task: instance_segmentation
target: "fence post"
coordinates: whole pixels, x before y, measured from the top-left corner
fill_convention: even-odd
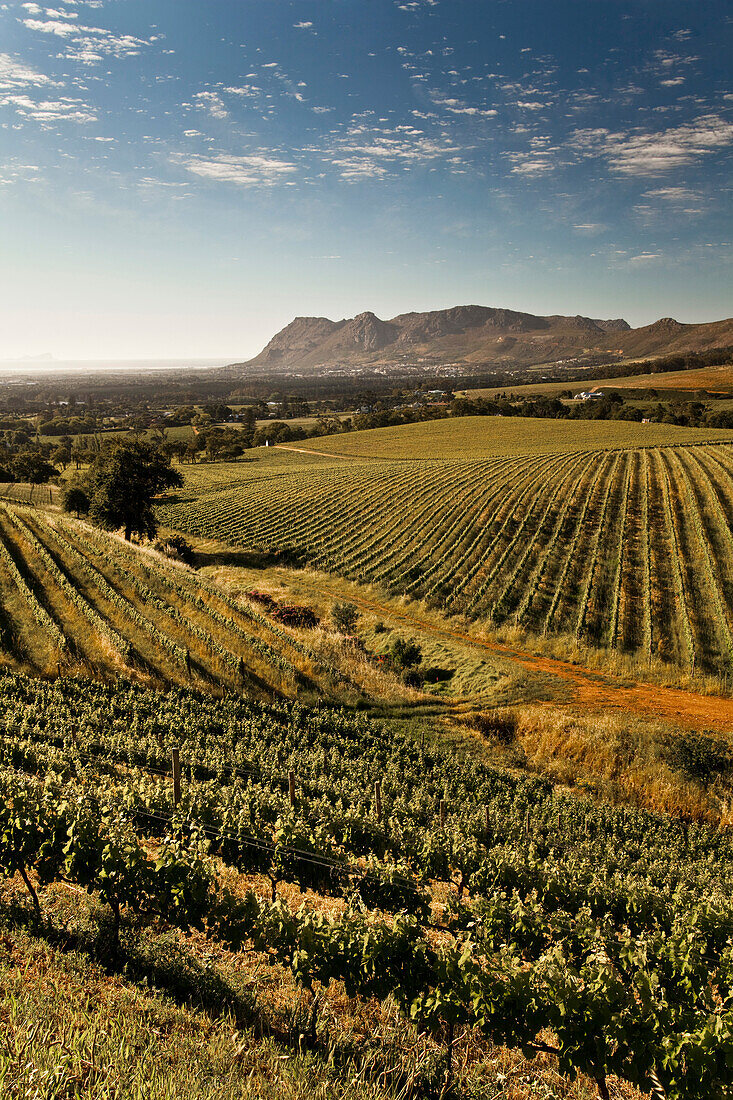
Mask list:
[[[174,805],[178,805],[181,798],[181,783],[180,754],[178,748],[172,748],[172,765],[173,787],[173,797]]]
[[[443,799],[441,799],[439,809],[440,807],[440,824],[441,828],[445,828],[446,818],[446,801]]]
[[[291,808],[295,808],[295,771],[291,769],[288,773],[289,800]]]
[[[374,785],[375,801],[375,805],[377,821],[381,824],[382,818],[381,784],[377,780]]]
[[[484,824],[485,828],[485,832],[488,834],[490,831],[490,808],[489,804],[485,804],[485,820]]]

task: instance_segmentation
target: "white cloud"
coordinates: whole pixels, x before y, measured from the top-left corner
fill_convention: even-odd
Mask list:
[[[63,21],[57,18],[43,20],[31,18],[26,18],[21,21],[28,29],[41,33],[54,35],[68,41],[64,57],[86,64],[93,64],[108,56],[119,58],[138,55],[142,49],[158,39],[156,35],[147,40],[138,38],[132,35],[117,34],[101,28]],[[76,13],[58,12],[49,8],[46,13],[72,20],[77,18]]]
[[[662,253],[654,252],[643,252],[635,256],[629,258],[628,263],[637,266],[653,262],[661,258]]]
[[[700,200],[701,196],[699,192],[692,189],[681,186],[671,186],[649,190],[644,193],[644,197],[651,198],[656,198],[675,203],[683,203],[696,202]]]
[[[219,182],[226,182],[244,186],[272,186],[278,183],[287,182],[287,177],[297,170],[296,165],[284,160],[279,160],[267,154],[259,154],[240,156],[222,154],[218,156],[208,157],[198,156],[178,158],[178,162],[188,171],[202,177]]]
[[[481,108],[469,105],[463,100],[458,98],[443,96],[437,93],[432,93],[431,96],[432,101],[436,106],[441,107],[448,112],[457,115],[462,115],[480,117],[495,117],[498,112],[494,109]]]
[[[7,186],[22,180],[27,183],[35,183],[40,182],[42,178],[40,174],[41,170],[39,166],[33,165],[20,164],[16,161],[11,161],[4,164],[0,164],[0,186]]]
[[[222,89],[227,93],[246,98],[255,98],[262,94],[262,90],[259,86],[252,84],[247,84],[237,87],[233,86]]]
[[[733,144],[733,124],[716,115],[705,115],[692,122],[658,132],[613,132],[603,128],[575,131],[570,145],[583,157],[600,157],[605,159],[614,174],[629,176],[657,175],[692,163],[699,158]]]
[[[6,90],[31,86],[39,86],[48,85],[53,83],[48,76],[38,72],[28,65],[15,59],[9,55],[0,53],[0,90]]]
[[[228,112],[224,103],[220,96],[216,93],[209,91],[205,91],[194,94],[193,99],[198,101],[198,106],[205,108],[214,118],[222,119],[228,117]]]
[[[55,100],[46,100],[36,101],[24,94],[0,94],[0,106],[13,106],[19,115],[43,123],[51,123],[61,121],[70,121],[78,123],[89,123],[97,120],[96,114],[80,100],[65,97],[61,97]]]
[[[67,37],[77,32],[78,28],[73,24],[62,22],[59,20],[40,20],[32,18],[24,19],[23,23],[28,29],[44,33],[52,34],[61,37]]]

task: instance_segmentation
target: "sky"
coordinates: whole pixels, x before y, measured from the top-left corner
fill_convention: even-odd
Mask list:
[[[248,0],[57,0],[0,2],[0,359],[49,354],[59,358],[248,358],[295,315],[345,317],[369,309],[382,316],[472,303],[546,313],[625,318],[635,326],[669,315],[690,323],[732,316],[733,201],[733,10],[727,0]]]

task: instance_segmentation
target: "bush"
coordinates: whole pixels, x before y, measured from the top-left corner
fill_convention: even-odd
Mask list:
[[[359,611],[353,603],[345,602],[336,602],[333,606],[331,613],[332,622],[336,630],[343,634],[349,635],[354,633],[359,619]]]
[[[455,675],[455,669],[448,669],[437,666],[428,666],[421,671],[425,682],[432,683],[436,683],[448,681]]]
[[[247,597],[252,601],[268,609],[276,606],[276,600],[268,593],[257,590],[252,590],[247,593]]]
[[[484,736],[490,737],[504,745],[509,745],[514,741],[516,733],[516,721],[513,715],[481,714],[474,718],[472,722]]]
[[[422,658],[422,654],[421,647],[412,640],[397,638],[392,644],[390,651],[390,656],[393,667],[399,671],[409,669],[419,664]]]
[[[307,606],[282,604],[276,604],[271,612],[272,618],[284,625],[301,628],[312,629],[319,625],[320,619],[313,609]]]
[[[166,556],[183,562],[189,565],[193,565],[195,561],[195,554],[192,547],[182,535],[172,535],[164,539],[156,541],[153,547]]]

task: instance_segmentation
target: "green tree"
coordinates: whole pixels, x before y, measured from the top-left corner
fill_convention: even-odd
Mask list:
[[[64,511],[76,513],[77,517],[81,514],[88,514],[90,509],[90,502],[86,492],[78,486],[71,486],[64,492],[63,501]]]
[[[71,460],[71,446],[67,443],[60,443],[54,450],[51,455],[51,459],[54,464],[59,465],[64,471]]]
[[[91,501],[90,516],[97,525],[109,530],[123,527],[126,541],[130,539],[133,532],[153,537],[158,530],[152,506],[155,496],[165,489],[180,486],[184,483],[179,472],[172,468],[170,458],[152,444],[142,441],[124,441],[107,445],[95,458],[90,471]]]
[[[17,481],[39,484],[47,483],[49,479],[59,475],[58,469],[48,463],[42,454],[32,451],[19,453],[12,461],[12,469]]]

